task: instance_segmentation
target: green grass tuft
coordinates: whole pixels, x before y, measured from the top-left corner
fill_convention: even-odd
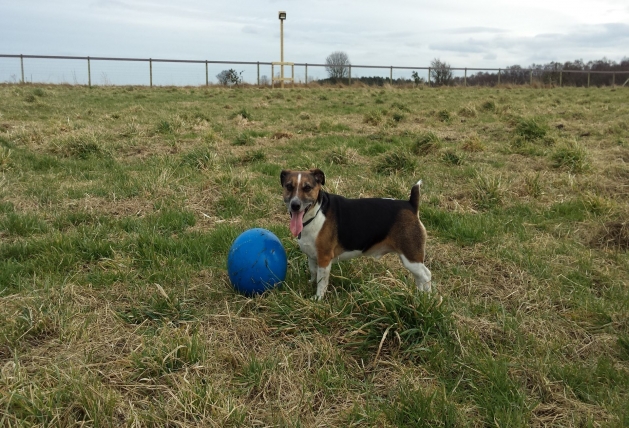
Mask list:
[[[0,231],[3,231],[10,236],[18,236],[25,237],[37,234],[46,233],[49,228],[47,223],[43,221],[35,215],[31,214],[19,214],[11,211],[6,214],[4,218],[0,217]]]
[[[462,425],[462,422],[455,406],[444,396],[444,392],[440,391],[436,391],[432,392],[412,384],[408,381],[399,386],[397,393],[389,398],[387,405],[383,405],[383,409],[388,421],[398,427],[424,426],[427,427],[453,427]]]
[[[483,209],[489,209],[502,204],[504,195],[504,188],[501,175],[492,175],[478,171],[474,181],[474,190],[473,197],[477,207]]]
[[[585,148],[572,139],[556,149],[552,154],[551,157],[554,167],[565,169],[571,172],[579,173],[587,170],[589,166],[587,160],[587,152]]]
[[[537,117],[531,118],[521,118],[517,120],[516,126],[515,130],[516,134],[522,137],[527,140],[533,141],[543,139],[546,135],[549,129],[545,121],[541,118]]]
[[[437,112],[437,117],[440,121],[445,122],[449,122],[452,120],[452,116],[450,112],[447,110],[444,109]]]
[[[407,153],[403,152],[399,152],[389,152],[380,157],[380,159],[376,164],[374,168],[377,173],[389,175],[400,173],[407,173],[412,174],[413,172],[418,166],[417,160]]]
[[[441,148],[442,144],[441,140],[436,134],[432,132],[428,132],[421,135],[412,143],[411,149],[412,153],[422,156],[425,156],[431,153],[437,152]]]
[[[380,124],[383,120],[383,115],[381,111],[373,111],[366,113],[363,117],[363,122],[371,125],[376,126]]]
[[[447,151],[443,152],[441,157],[444,163],[456,166],[464,165],[462,164],[465,162],[465,158],[464,154],[458,153],[456,151],[452,150],[445,150]]]

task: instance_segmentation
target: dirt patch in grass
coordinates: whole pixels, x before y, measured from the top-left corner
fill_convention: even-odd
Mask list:
[[[288,132],[277,132],[273,134],[272,138],[276,140],[283,139],[289,139],[293,138],[293,134]]]
[[[142,217],[147,214],[154,212],[154,206],[152,202],[141,198],[136,198],[122,199],[116,201],[100,197],[86,196],[85,198],[77,200],[68,201],[64,208],[68,210],[79,210],[91,213],[107,215],[117,218],[132,216]]]
[[[590,244],[594,247],[624,251],[629,250],[629,223],[616,221],[617,222],[608,222],[601,226],[595,236],[591,239]]]

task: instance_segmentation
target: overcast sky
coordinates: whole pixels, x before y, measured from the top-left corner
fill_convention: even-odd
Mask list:
[[[101,56],[238,61],[279,61],[279,10],[285,10],[288,18],[284,23],[285,61],[322,63],[330,52],[340,50],[346,52],[353,64],[413,66],[428,66],[432,58],[439,58],[454,67],[499,67],[581,59],[588,61],[605,57],[617,61],[629,56],[629,0],[531,0],[509,1],[483,0],[464,1],[446,0],[312,0],[308,1],[266,0],[220,1],[208,0],[0,0],[0,54]]]

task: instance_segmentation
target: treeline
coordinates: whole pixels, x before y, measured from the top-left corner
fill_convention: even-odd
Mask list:
[[[520,85],[529,84],[532,76],[533,83],[548,85],[559,85],[561,81],[562,86],[588,86],[588,71],[599,72],[614,72],[619,73],[615,76],[611,73],[590,73],[589,80],[589,86],[611,86],[612,84],[621,85],[629,78],[629,57],[625,57],[622,61],[617,62],[604,58],[600,60],[585,62],[581,60],[569,61],[564,63],[552,62],[545,64],[533,64],[528,67],[513,65],[494,71],[470,73],[474,70],[468,70],[467,79],[460,70],[454,77],[449,65],[443,63],[447,69],[438,71],[441,75],[439,83],[450,86],[494,86],[500,84],[511,84]],[[388,77],[375,76],[369,77],[352,77],[352,83],[359,82],[371,86],[381,86],[389,84],[404,86],[422,84],[427,84],[428,80],[423,77],[418,79],[416,73],[414,78],[396,78],[391,82]],[[326,78],[317,81],[322,84],[349,84],[348,78]],[[431,71],[431,85],[435,86],[435,70]],[[419,73],[426,73],[425,69]],[[444,73],[447,77],[443,78]]]
[[[585,62],[581,60],[569,61],[564,63],[552,62],[545,64],[533,64],[527,68],[519,65],[513,65],[500,70],[500,84],[529,84],[532,76],[532,81],[550,85],[559,85],[561,78],[561,84],[568,86],[588,86],[588,71],[623,72],[615,76],[615,83],[613,74],[601,73],[591,73],[589,77],[591,86],[609,86],[613,84],[623,84],[629,77],[629,58],[624,58],[620,63],[604,58],[600,60]],[[498,71],[480,72],[467,76],[467,86],[492,86],[499,83]],[[458,85],[464,84],[464,77],[458,76],[452,79],[451,84]]]
[[[392,83],[388,77],[374,76],[365,76],[361,77],[351,77],[351,83],[360,82],[369,86],[381,86]],[[321,84],[348,84],[349,80],[348,78],[330,78],[318,79],[317,82]],[[409,85],[414,83],[412,79],[397,78],[392,81],[393,85]]]

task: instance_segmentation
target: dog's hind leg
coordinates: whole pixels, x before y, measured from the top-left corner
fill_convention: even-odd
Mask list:
[[[400,258],[404,266],[413,274],[418,290],[422,291],[431,292],[431,273],[429,269],[421,262],[412,262],[406,257],[402,254],[400,254]]]

